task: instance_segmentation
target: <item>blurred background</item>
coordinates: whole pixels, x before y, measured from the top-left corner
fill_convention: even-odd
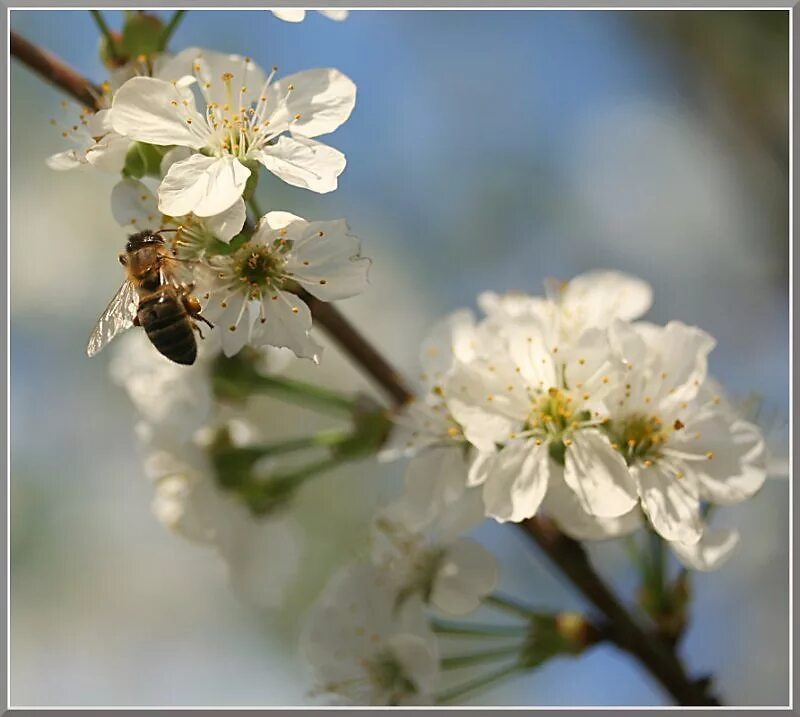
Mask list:
[[[418,343],[434,320],[489,289],[539,292],[546,277],[566,278],[592,268],[613,268],[639,275],[655,287],[654,321],[677,319],[701,326],[718,338],[710,368],[734,396],[758,395],[776,463],[786,465],[788,400],[788,12],[355,11],[341,24],[311,12],[303,24],[286,24],[264,11],[190,11],[172,40],[173,51],[194,45],[249,55],[265,68],[277,64],[283,72],[335,65],[355,80],[360,95],[352,119],[327,140],[349,158],[337,192],[322,197],[261,176],[260,203],[316,220],[346,216],[374,261],[369,292],[340,306],[409,375],[415,374]],[[304,489],[298,509],[309,529],[299,577],[284,611],[262,613],[233,596],[219,557],[168,533],[149,512],[153,489],[143,476],[133,432],[133,409],[107,375],[108,352],[89,362],[83,348],[95,320],[122,279],[116,259],[124,238],[111,216],[108,199],[115,178],[95,171],[51,172],[44,159],[66,147],[48,119],[66,116],[58,91],[11,63],[11,458],[12,462],[11,701],[20,705],[289,705],[309,703],[307,671],[294,651],[298,624],[330,572],[356,550],[373,507],[395,487],[403,467],[377,467],[369,462],[328,475]],[[713,673],[726,704],[779,705],[788,701],[788,481],[773,480],[747,505],[720,511],[714,522],[738,526],[743,537],[733,559],[718,573],[696,576],[692,622],[681,652],[695,674]],[[559,660],[475,698],[473,704],[666,704],[661,690],[626,657],[600,646],[576,661]],[[10,26],[99,82],[107,76],[96,55],[98,33],[86,11],[12,11]],[[478,534],[503,560],[503,590],[541,606],[581,606],[515,531],[487,523]],[[319,371],[296,362],[289,373],[355,390],[368,384],[330,347]],[[592,547],[601,569],[629,596],[637,581],[619,543]],[[300,426],[311,419],[300,410],[268,401],[263,425]],[[108,12],[109,24],[119,28],[122,13]]]

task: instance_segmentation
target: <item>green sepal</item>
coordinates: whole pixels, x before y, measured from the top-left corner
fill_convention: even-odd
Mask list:
[[[163,156],[170,147],[161,147],[141,142],[133,142],[129,148],[125,159],[125,163],[122,172],[123,176],[136,179],[140,179],[146,176],[160,176],[160,166]]]
[[[135,58],[141,56],[150,56],[160,51],[165,27],[163,21],[157,16],[141,11],[127,12],[119,45],[123,53],[130,58]]]

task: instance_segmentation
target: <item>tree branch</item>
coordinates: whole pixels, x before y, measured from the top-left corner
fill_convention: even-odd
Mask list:
[[[102,90],[75,71],[54,55],[41,49],[12,30],[10,34],[10,54],[49,82],[61,89],[80,103],[93,111],[99,109],[98,99],[102,94]]]
[[[537,544],[550,560],[606,619],[607,637],[619,647],[638,659],[680,705],[720,705],[717,699],[708,693],[706,681],[693,681],[689,678],[677,656],[656,634],[646,630],[636,622],[602,578],[597,574],[581,544],[561,533],[553,522],[547,518],[535,517],[524,521],[520,526]]]
[[[707,692],[707,680],[691,681],[676,655],[655,635],[638,624],[594,569],[581,544],[563,535],[549,519],[536,517],[524,521],[521,526],[553,563],[604,617],[607,622],[604,632],[617,646],[637,658],[680,705],[717,705],[717,700]],[[399,375],[381,355],[332,305],[320,301],[302,291],[300,295],[309,306],[315,319],[351,358],[389,395],[396,406],[400,406],[412,397]],[[100,94],[99,89],[56,57],[40,49],[11,31],[11,54],[46,79],[92,110],[98,109],[96,99]]]

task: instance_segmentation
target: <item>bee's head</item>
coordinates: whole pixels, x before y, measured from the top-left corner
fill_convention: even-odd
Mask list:
[[[145,230],[129,236],[126,246],[126,251],[129,252],[134,251],[148,245],[157,244],[163,244],[164,240],[160,233],[149,230]]]

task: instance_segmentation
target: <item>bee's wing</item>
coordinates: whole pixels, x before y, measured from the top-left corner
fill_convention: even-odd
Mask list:
[[[91,357],[98,353],[118,334],[132,326],[137,312],[139,299],[134,285],[129,281],[125,281],[100,317],[89,339],[87,346],[87,355]]]

